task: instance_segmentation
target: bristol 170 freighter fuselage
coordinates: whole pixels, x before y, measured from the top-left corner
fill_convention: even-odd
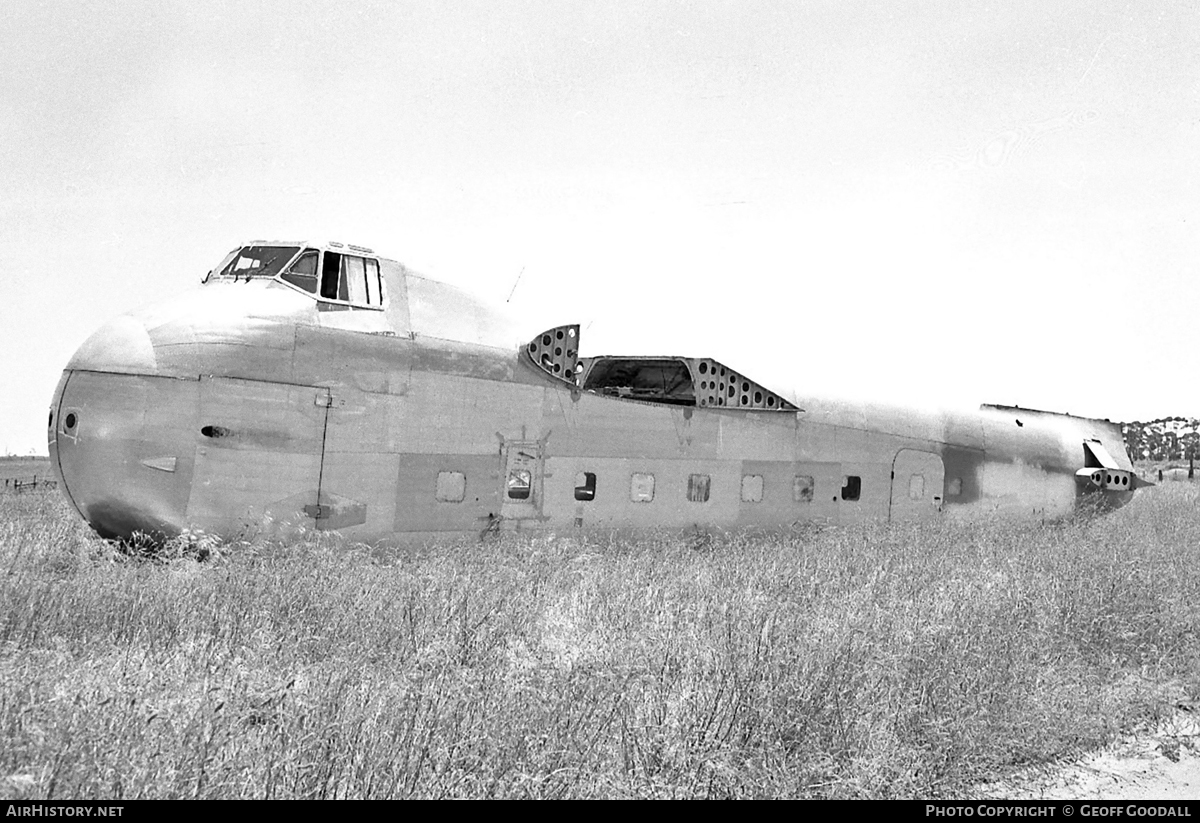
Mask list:
[[[519,343],[501,316],[452,286],[430,280],[365,248],[335,243],[253,242],[230,253],[195,292],[109,321],[83,344],[63,372],[51,406],[48,446],[64,492],[79,514],[106,539],[165,538],[191,531],[235,538],[300,528],[335,530],[367,542],[511,530],[783,527],[802,522],[848,523],[1001,513],[1040,518],[1066,515],[1082,505],[1118,506],[1128,501],[1137,485],[1117,424],[1013,407],[984,406],[977,413],[929,412],[783,396],[712,358],[681,356],[580,356],[578,326],[558,326]]]

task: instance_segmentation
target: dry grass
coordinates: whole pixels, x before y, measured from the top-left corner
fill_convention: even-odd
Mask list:
[[[23,797],[804,797],[933,797],[965,794],[983,779],[1101,745],[1118,732],[1200,694],[1200,507],[1193,484],[1169,484],[1111,516],[1051,526],[988,524],[839,529],[789,536],[697,539],[664,534],[635,541],[553,535],[398,552],[314,538],[291,545],[223,546],[202,563],[182,548],[158,562],[128,559],[91,537],[54,494],[0,497],[0,795]]]

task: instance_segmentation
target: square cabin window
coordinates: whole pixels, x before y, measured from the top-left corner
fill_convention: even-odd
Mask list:
[[[579,472],[576,476],[575,481],[574,498],[578,501],[590,501],[594,500],[596,491],[596,474],[589,472]]]
[[[703,503],[708,501],[710,496],[711,479],[710,475],[700,474],[691,474],[688,479],[687,497],[688,501],[693,502]]]
[[[457,503],[463,501],[465,497],[465,476],[462,472],[444,471],[438,473],[435,496],[437,501]]]
[[[631,502],[651,502],[654,498],[654,475],[647,473],[633,473],[631,477],[630,498]]]
[[[913,500],[921,500],[924,496],[924,478],[922,474],[914,474],[910,476],[909,491],[909,498]]]
[[[506,483],[507,497],[513,500],[526,500],[530,498],[531,494],[531,472],[527,470],[515,470],[510,472]]]
[[[741,500],[744,502],[761,502],[763,497],[763,478],[759,475],[743,475],[741,483]]]
[[[805,503],[811,503],[814,495],[814,478],[810,476],[801,476],[794,477],[793,490],[793,496],[794,502]]]
[[[856,501],[860,499],[861,491],[861,477],[857,476],[844,476],[841,492],[841,499],[848,501]]]

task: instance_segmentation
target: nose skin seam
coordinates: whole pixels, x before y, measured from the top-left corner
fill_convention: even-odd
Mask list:
[[[134,317],[123,314],[103,325],[83,343],[68,364],[67,369],[74,371],[95,371],[152,375],[157,373],[157,359],[154,347],[143,323]]]

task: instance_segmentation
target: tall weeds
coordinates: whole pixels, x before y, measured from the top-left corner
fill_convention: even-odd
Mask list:
[[[844,528],[794,535],[648,535],[637,539],[559,534],[398,552],[314,537],[292,545],[218,546],[203,563],[184,551],[160,561],[132,560],[89,536],[53,494],[0,498],[0,795],[36,797],[895,797],[959,795],[982,779],[1100,745],[1116,733],[1200,693],[1200,566],[1200,511],[1192,485],[1152,490],[1113,516],[1046,526],[997,523]]]

